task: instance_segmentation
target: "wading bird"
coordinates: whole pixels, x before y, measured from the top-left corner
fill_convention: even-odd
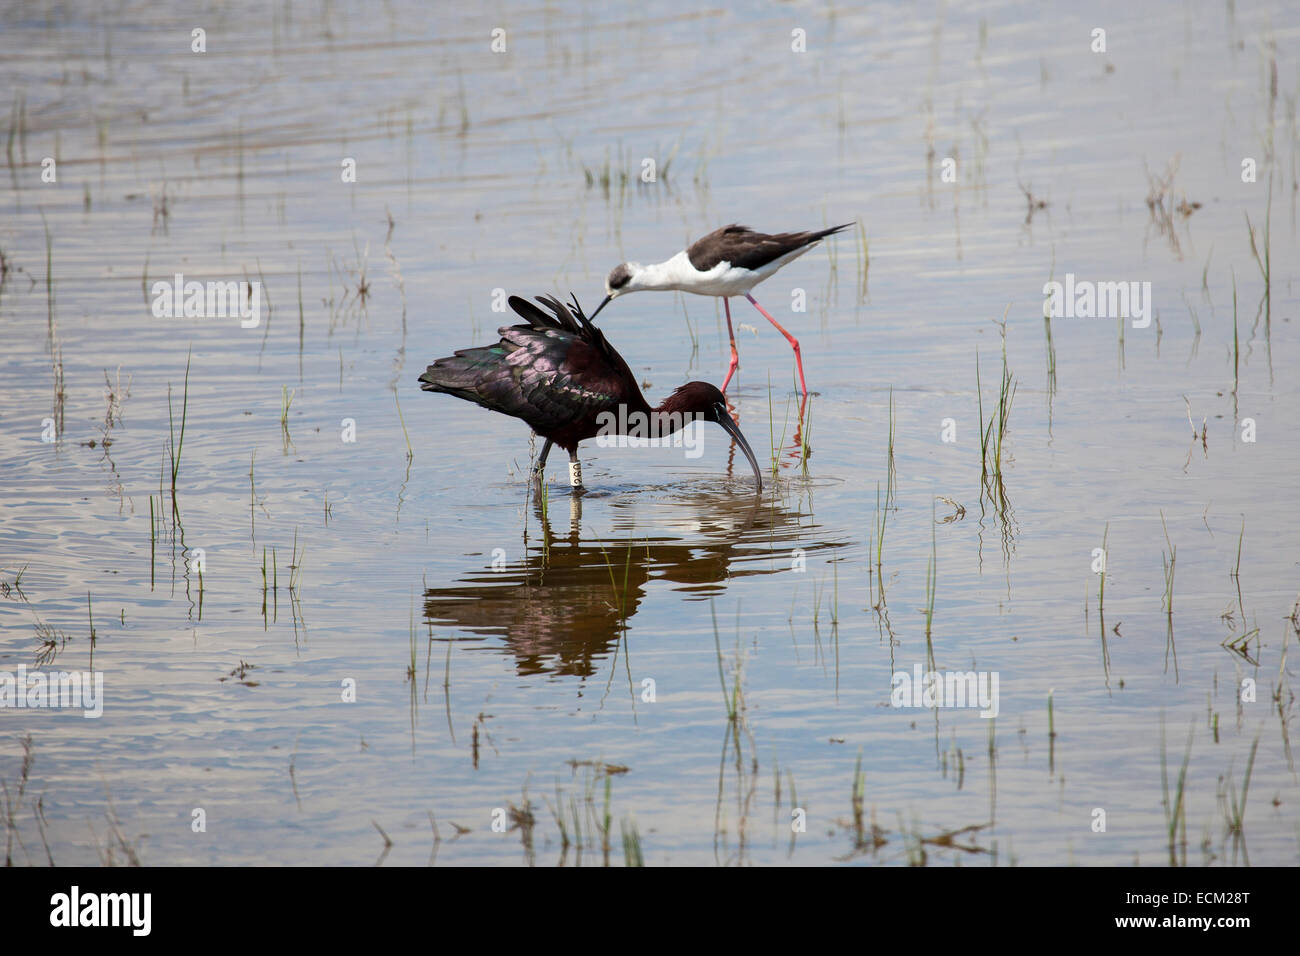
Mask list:
[[[753,452],[727,410],[723,394],[712,384],[696,381],[681,386],[660,405],[652,409],[643,396],[627,363],[583,313],[575,297],[571,308],[552,297],[537,297],[552,314],[515,295],[508,304],[526,323],[499,328],[500,341],[493,345],[456,351],[453,356],[436,360],[419,378],[422,390],[447,393],[523,420],[546,441],[533,474],[540,479],[552,443],[569,451],[571,485],[579,489],[582,484],[577,448],[581,441],[601,435],[631,435],[644,438],[667,437],[698,419],[719,424],[730,434],[753,466],[758,492],[762,490],[761,473]]]
[[[750,293],[755,286],[807,251],[823,238],[841,232],[854,224],[849,223],[823,230],[766,235],[735,223],[716,230],[664,262],[650,265],[631,262],[619,264],[607,276],[605,298],[592,316],[593,320],[612,299],[627,293],[646,290],[681,291],[723,298],[731,349],[730,365],[722,387],[724,393],[739,363],[728,297],[742,294],[789,342],[796,358],[802,394],[807,395],[799,342],[776,319],[760,306]]]

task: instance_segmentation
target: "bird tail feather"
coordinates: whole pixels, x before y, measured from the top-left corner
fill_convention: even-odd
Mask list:
[[[809,233],[809,242],[818,241],[828,236],[837,234],[856,225],[855,221],[837,226]]]
[[[459,350],[453,356],[437,359],[418,379],[424,391],[449,393],[471,401],[479,401],[478,387],[484,371],[498,368],[506,351],[498,345]]]

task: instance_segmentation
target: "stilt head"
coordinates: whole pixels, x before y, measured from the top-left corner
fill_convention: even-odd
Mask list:
[[[627,292],[636,291],[638,287],[635,282],[635,277],[642,267],[637,263],[622,263],[614,268],[609,274],[606,281],[606,297],[591,316],[593,320],[611,300]]]

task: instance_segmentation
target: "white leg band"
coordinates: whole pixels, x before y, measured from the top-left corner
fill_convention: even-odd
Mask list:
[[[581,463],[577,460],[572,460],[569,462],[570,480],[572,487],[582,487],[582,482]]]

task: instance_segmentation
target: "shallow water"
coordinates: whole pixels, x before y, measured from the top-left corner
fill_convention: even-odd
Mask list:
[[[0,87],[12,92],[0,241],[9,273],[0,288],[0,672],[36,665],[104,674],[103,713],[0,708],[0,776],[16,794],[28,735],[32,761],[10,854],[20,862],[93,863],[341,863],[623,864],[636,842],[647,863],[1292,864],[1300,854],[1291,682],[1300,553],[1296,290],[1297,10],[1103,4],[1086,18],[1068,6],[694,9],[674,3],[634,17],[585,5],[542,5],[456,18],[411,5],[232,5],[205,24],[127,3],[10,9],[0,22]],[[790,348],[743,299],[734,302],[742,367],[732,391],[740,424],[762,463],[780,462],[760,499],[744,457],[713,427],[697,459],[674,449],[582,448],[588,494],[574,500],[557,451],[545,504],[529,494],[527,427],[416,386],[429,360],[494,338],[502,294],[575,294],[591,309],[613,264],[665,259],[691,238],[732,220],[775,231],[858,220],[863,229],[817,248],[756,289],[756,298],[800,338],[812,397],[800,436]],[[729,354],[721,308],[711,300],[640,294],[612,303],[600,323],[657,402],[687,378],[721,381]],[[149,288],[179,273],[192,280],[261,280],[269,302],[256,329],[231,318],[155,318]],[[1071,273],[1081,280],[1151,282],[1151,325],[1065,316],[1043,323],[1043,284]],[[891,707],[891,674],[935,668],[998,674],[998,710]],[[1003,482],[981,480],[980,430],[996,406],[1005,316],[1005,360],[1016,387],[1002,451]],[[1171,805],[1186,750],[1185,813],[1170,847],[1162,761]],[[1243,828],[1225,822],[1250,766]],[[1268,296],[1245,218],[1268,247]],[[1178,157],[1170,188],[1150,207],[1151,183]],[[1176,548],[1172,616],[1161,561]],[[185,425],[174,495],[168,447]],[[207,53],[189,52],[194,27],[206,29]],[[56,159],[57,183],[41,182],[43,157]],[[1104,601],[1093,551],[1106,548]],[[1088,49],[1100,24],[1108,52]]]

